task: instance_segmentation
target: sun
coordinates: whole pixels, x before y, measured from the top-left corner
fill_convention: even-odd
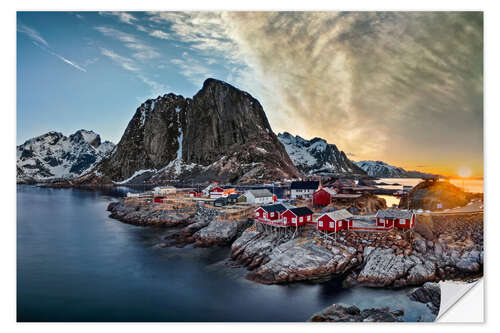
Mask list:
[[[466,166],[461,166],[458,170],[458,175],[462,178],[466,178],[470,176],[472,172],[470,168]]]

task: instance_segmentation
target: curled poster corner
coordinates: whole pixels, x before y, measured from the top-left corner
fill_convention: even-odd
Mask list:
[[[472,282],[452,281],[443,281],[439,282],[441,289],[441,301],[439,313],[435,320],[438,322],[484,322],[483,311],[483,280],[482,278]],[[466,296],[474,288],[478,289],[479,297],[475,297],[469,300]],[[471,302],[469,301],[480,302],[480,304],[461,304],[466,301]],[[464,311],[460,308],[464,305]],[[469,317],[463,315],[465,314],[469,315]],[[472,315],[471,312],[475,312]]]

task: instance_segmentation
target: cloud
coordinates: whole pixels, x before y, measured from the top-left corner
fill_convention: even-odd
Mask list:
[[[73,62],[62,56],[53,52],[49,51],[49,53],[50,53],[58,58],[64,62],[79,70],[83,72],[87,72],[87,70],[85,68],[81,67]]]
[[[104,35],[118,40],[124,43],[124,46],[135,51],[132,55],[135,58],[141,60],[147,60],[156,58],[160,57],[160,53],[159,53],[152,47],[148,45],[133,35],[113,28],[103,26],[99,26],[94,28]]]
[[[206,78],[211,77],[215,77],[214,72],[198,60],[184,52],[181,58],[177,58],[171,59],[171,63],[179,67],[182,74],[191,82],[196,86],[200,87]]]
[[[135,21],[137,21],[137,18],[131,14],[126,12],[116,11],[113,11],[109,12],[99,12],[100,15],[104,16],[108,15],[117,17],[119,20],[120,21],[127,24],[134,24]]]
[[[172,33],[178,37],[180,41],[190,44],[194,48],[209,54],[218,54],[231,61],[239,62],[239,57],[238,46],[230,37],[227,30],[231,28],[227,19],[227,15],[223,12],[148,12],[149,20],[158,24],[168,24]]]
[[[411,164],[420,161],[427,164],[475,161],[482,164],[483,78],[483,13],[473,12],[168,12],[148,12],[149,20],[157,24],[167,24],[175,37],[205,55],[223,57],[224,61],[220,61],[228,70],[228,77],[241,88],[249,91],[262,102],[273,127],[279,131],[285,130],[306,137],[320,136],[338,145],[341,149],[354,152],[362,159],[385,159],[389,162]],[[203,75],[203,69],[189,71],[189,62],[185,59],[176,60],[185,75],[192,77]]]
[[[18,28],[18,31],[26,35],[32,39],[34,44],[41,49],[54,56],[78,70],[83,72],[87,72],[86,69],[78,65],[74,62],[62,56],[51,50],[46,40],[41,36],[39,32],[34,29],[24,25],[20,25]]]
[[[133,60],[124,56],[122,56],[110,50],[105,48],[101,48],[101,53],[105,56],[109,58],[120,66],[124,69],[128,71],[134,72],[138,72],[140,68],[138,68]]]
[[[164,94],[168,90],[168,86],[158,82],[148,77],[136,62],[132,59],[128,57],[120,55],[113,51],[106,48],[101,48],[101,54],[111,59],[115,63],[127,71],[131,72],[136,77],[145,84],[150,87],[150,91],[149,96],[140,98],[141,101],[148,98],[152,96],[156,96]]]
[[[18,28],[18,31],[24,34],[25,34],[32,39],[42,44],[47,47],[49,46],[46,40],[34,29],[27,26],[21,24]]]
[[[161,39],[165,39],[166,40],[171,39],[171,36],[163,31],[159,30],[155,30],[151,32],[150,31],[150,35],[157,38]]]

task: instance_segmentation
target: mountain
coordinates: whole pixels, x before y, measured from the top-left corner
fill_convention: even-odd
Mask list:
[[[244,183],[300,177],[300,173],[294,166],[284,148],[271,128],[261,104],[249,94],[219,80],[207,79],[202,88],[192,99],[170,93],[144,102],[135,112],[115,150],[90,173],[77,180],[83,183],[142,183],[146,182],[163,183],[171,181],[188,182],[198,182],[216,180],[222,182]]]
[[[40,182],[62,178],[71,179],[81,175],[93,167],[114,149],[114,144],[108,141],[102,142],[100,136],[94,132],[81,129],[68,137],[58,132],[49,132],[40,136],[30,139],[21,145],[17,146],[17,183],[27,183]]]
[[[393,166],[381,161],[376,161],[366,160],[362,161],[356,162],[357,166],[364,170],[369,176],[380,178],[431,178],[435,176],[435,175],[427,173],[423,173],[418,171],[408,171],[400,167]]]
[[[365,175],[365,172],[357,166],[354,162],[347,158],[346,154],[338,149],[334,144],[328,144],[324,139],[318,138],[314,138],[310,140],[306,140],[299,136],[294,136],[287,132],[278,134],[278,138],[285,148],[292,161],[297,168],[306,175],[321,174],[344,175],[350,174]]]

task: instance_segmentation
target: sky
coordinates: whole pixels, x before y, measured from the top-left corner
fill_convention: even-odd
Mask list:
[[[17,12],[17,144],[52,130],[68,135],[82,128],[94,130],[104,139],[117,143],[138,106],[147,99],[171,92],[192,98],[208,76],[222,80],[250,93],[261,102],[275,133],[286,131],[307,139],[320,137],[336,145],[354,160],[379,160],[411,170],[456,175],[459,170],[470,169],[473,176],[483,176],[483,14],[476,12]]]

